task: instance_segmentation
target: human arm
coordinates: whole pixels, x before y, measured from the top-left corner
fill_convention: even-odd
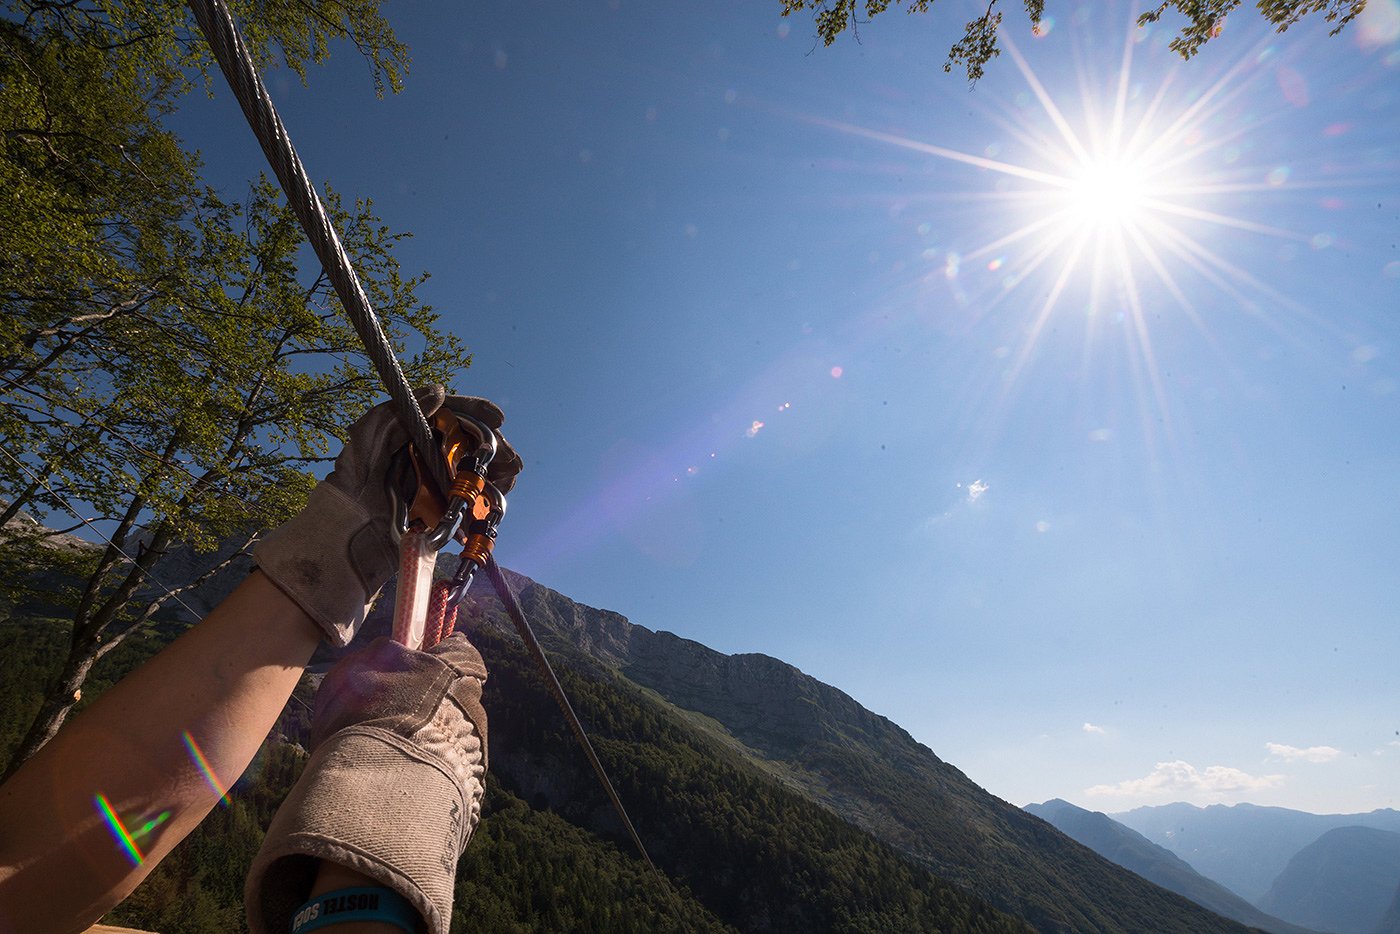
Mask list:
[[[0,788],[0,931],[80,931],[137,886],[154,865],[193,829],[247,765],[278,714],[321,635],[342,646],[352,637],[372,596],[391,575],[396,564],[385,485],[387,458],[408,441],[386,406],[380,406],[354,425],[332,475],[317,487],[307,508],[258,547],[260,568],[204,620],[94,702]],[[484,400],[446,397],[442,387],[429,387],[418,399],[427,414],[446,404],[496,428],[502,422],[499,409]],[[520,458],[501,440],[506,455],[487,479],[508,490]]]
[[[0,930],[51,932],[82,931],[132,891],[167,853],[199,823],[246,767],[291,694],[322,633],[301,608],[256,570],[203,620],[117,684],[73,720],[0,788]],[[128,847],[114,820],[130,835],[152,820],[157,824]],[[193,749],[205,758],[207,774]]]

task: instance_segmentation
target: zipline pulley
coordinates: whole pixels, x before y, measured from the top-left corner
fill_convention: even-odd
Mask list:
[[[432,437],[451,485],[445,495],[412,443],[407,445],[394,457],[386,483],[395,515],[400,549],[400,569],[392,637],[411,648],[429,648],[454,630],[456,609],[465,596],[476,572],[485,566],[492,553],[500,522],[506,510],[506,498],[485,478],[498,448],[493,429],[472,416],[456,413],[444,406],[432,417]],[[458,567],[449,581],[433,582],[437,556],[453,539],[464,545]]]

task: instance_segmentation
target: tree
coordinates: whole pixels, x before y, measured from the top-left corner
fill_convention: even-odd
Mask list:
[[[374,401],[380,386],[321,269],[307,267],[302,231],[275,187],[263,178],[253,183],[243,204],[229,203],[198,183],[199,164],[160,123],[206,63],[183,4],[64,2],[12,3],[0,23],[0,302],[0,493],[7,522],[23,509],[43,521],[79,506],[110,541],[100,556],[87,558],[71,601],[73,620],[66,656],[9,769],[33,754],[63,724],[92,665],[197,580],[158,585],[161,559],[177,545],[207,551],[237,533],[245,545],[298,509],[313,481],[308,468],[324,458],[339,430]],[[403,277],[393,251],[405,235],[388,231],[366,201],[347,207],[328,192],[328,207],[398,350],[415,333],[424,348],[404,362],[410,380],[445,379],[468,363],[458,340],[438,330],[435,313],[414,295],[424,277]],[[351,37],[370,63],[378,86],[397,87],[406,52],[389,33],[372,2],[250,4],[240,12],[256,56],[266,63],[274,46],[298,73],[338,37]],[[8,576],[48,557],[39,547],[52,529],[1,525]]]
[[[1158,22],[1170,9],[1186,20],[1169,46],[1184,58],[1190,58],[1209,40],[1219,35],[1227,16],[1240,5],[1240,0],[1168,0],[1138,17],[1139,25]],[[854,0],[781,0],[783,17],[798,12],[811,11],[819,38],[828,47],[846,30],[856,33],[864,15],[865,21],[888,10],[892,0],[864,0],[863,5]],[[998,0],[990,0],[984,12],[966,24],[963,36],[950,49],[944,68],[946,73],[958,64],[965,68],[970,81],[974,82],[983,75],[985,65],[1000,54],[997,39],[1003,15],[997,8]],[[1336,34],[1363,11],[1366,0],[1256,0],[1257,10],[1281,33],[1306,16],[1320,13],[1333,25],[1332,34]],[[1033,28],[1038,26],[1044,13],[1045,0],[1022,0]],[[909,0],[907,11],[911,13],[927,13],[934,0]],[[893,0],[897,6],[905,0]]]

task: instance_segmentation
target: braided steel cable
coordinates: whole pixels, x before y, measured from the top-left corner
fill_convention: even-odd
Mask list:
[[[451,487],[445,465],[439,456],[427,422],[404,375],[396,355],[367,296],[331,220],[292,143],[223,0],[187,0],[228,83],[322,265],[332,283],[375,368],[389,394],[396,413],[442,490]]]
[[[428,424],[403,373],[400,364],[333,225],[252,62],[251,56],[222,0],[187,0],[225,77],[323,267],[329,277],[390,396],[397,416],[444,492],[452,485]],[[664,878],[649,856],[517,601],[493,556],[485,564],[493,586],[544,677],[554,697],[638,851],[659,880]]]

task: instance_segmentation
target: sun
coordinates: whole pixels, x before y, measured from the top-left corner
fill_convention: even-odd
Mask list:
[[[1168,378],[1159,358],[1160,329],[1186,324],[1216,349],[1215,319],[1227,304],[1256,316],[1262,304],[1306,316],[1308,311],[1231,257],[1260,255],[1259,236],[1279,242],[1277,254],[1309,244],[1308,236],[1256,219],[1268,213],[1262,198],[1303,187],[1277,168],[1243,161],[1252,125],[1241,102],[1274,72],[1259,65],[1270,57],[1264,41],[1200,81],[1188,75],[1160,40],[1130,20],[1116,65],[1110,56],[1076,61],[1073,84],[1060,69],[1052,92],[1008,35],[1003,47],[1024,81],[1022,88],[998,98],[986,115],[1001,137],[980,150],[954,148],[898,133],[822,118],[805,118],[833,130],[969,168],[966,188],[933,190],[926,201],[957,207],[941,244],[922,248],[921,287],[968,310],[971,322],[995,319],[1015,335],[996,350],[1002,394],[1019,387],[1048,335],[1078,331],[1086,354],[1107,347],[1110,334],[1125,355],[1145,425],[1157,425],[1171,437]],[[1135,67],[1135,56],[1152,55],[1148,68]]]
[[[1087,226],[1100,232],[1117,233],[1129,228],[1140,228],[1148,215],[1153,195],[1148,168],[1141,159],[1128,154],[1108,154],[1083,159],[1068,179],[1064,195],[1065,211],[1073,224]]]

